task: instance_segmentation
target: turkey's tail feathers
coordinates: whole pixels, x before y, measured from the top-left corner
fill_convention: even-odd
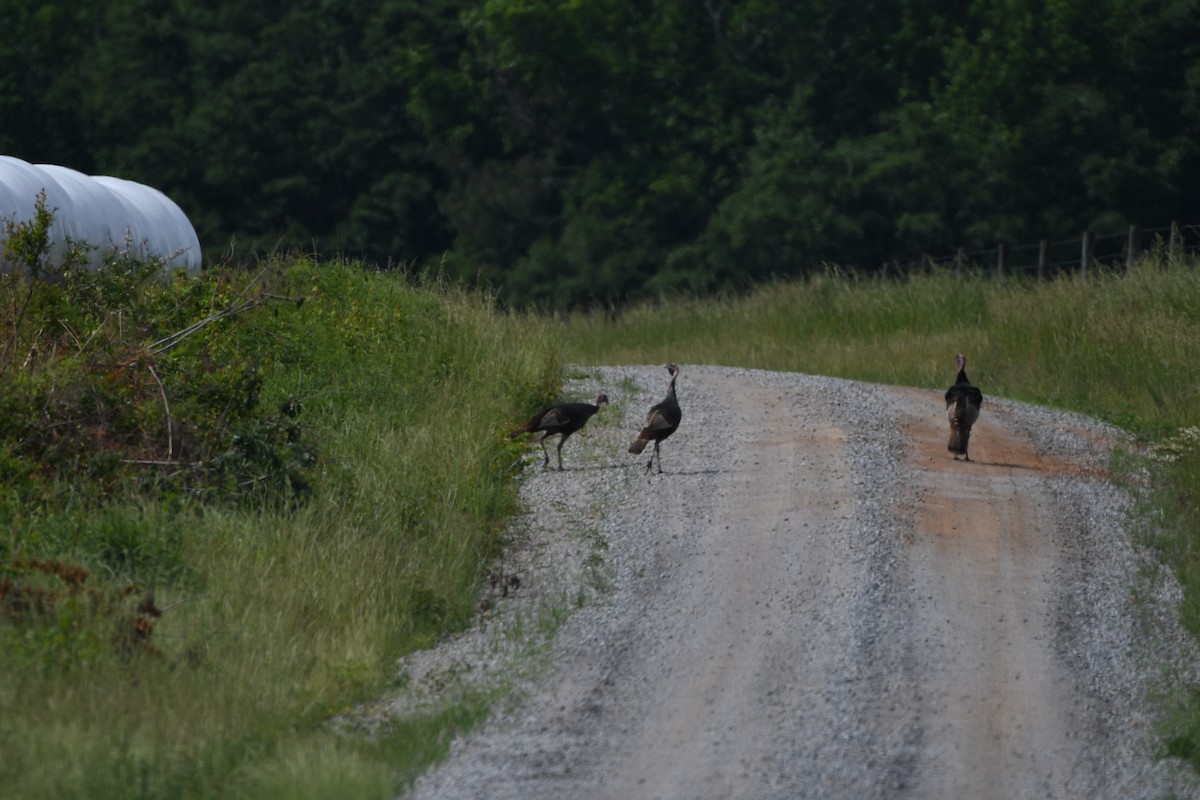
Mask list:
[[[511,432],[507,438],[512,439],[520,435],[534,430],[541,421],[543,414],[539,413]]]
[[[639,454],[643,451],[650,440],[639,435],[639,437],[633,441],[629,448],[628,452],[632,454]]]
[[[948,450],[957,455],[967,455],[972,422],[971,410],[965,397],[959,396],[954,407],[949,413],[950,431]]]
[[[964,455],[968,452],[968,445],[970,433],[970,428],[962,425],[957,421],[951,423],[951,430],[948,445],[948,450],[953,453],[957,454]]]

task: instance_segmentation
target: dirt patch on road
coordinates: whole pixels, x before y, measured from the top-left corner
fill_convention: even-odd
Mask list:
[[[973,430],[970,449],[972,465],[985,470],[1023,470],[1107,479],[1108,471],[1105,465],[1083,464],[1054,454],[1040,453],[1029,432],[1016,424],[1007,405],[998,406],[985,398],[984,412]],[[912,468],[942,471],[954,469],[955,460],[946,447],[950,431],[943,412],[944,402],[941,392],[892,386],[892,391],[905,408],[921,408],[922,414],[905,417],[901,428],[912,444]],[[1115,437],[1060,420],[1058,431],[1090,441],[1095,448],[1107,451],[1120,444]]]
[[[921,699],[913,711],[923,730],[922,764],[914,771],[915,796],[970,797],[1065,796],[1089,777],[1078,772],[1088,764],[1089,739],[1077,679],[1057,655],[1057,627],[1063,600],[1060,591],[1068,564],[1047,480],[1056,475],[1101,477],[1101,470],[1040,453],[1028,428],[1014,425],[1010,414],[987,403],[971,439],[972,461],[956,460],[946,449],[948,426],[931,424],[941,406],[937,392],[895,391],[899,415],[931,408],[924,416],[909,416],[904,428],[910,444],[905,460],[914,498],[907,506],[911,535],[905,561],[916,594],[912,625],[911,673]]]

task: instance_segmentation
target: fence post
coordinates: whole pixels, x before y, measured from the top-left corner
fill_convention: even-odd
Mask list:
[[[998,246],[996,267],[998,280],[1003,280],[1005,276],[1007,266],[1008,248],[1007,244],[1002,242]]]
[[[1180,252],[1180,231],[1177,222],[1171,221],[1168,249],[1168,263],[1174,263]]]
[[[955,274],[957,280],[961,280],[966,260],[966,256],[965,249],[960,246],[957,250],[955,257]]]
[[[1093,258],[1094,248],[1094,237],[1093,233],[1089,231],[1085,231],[1082,238],[1081,267],[1081,277],[1086,279],[1088,275],[1088,270]]]
[[[1140,231],[1138,225],[1133,224],[1129,226],[1126,259],[1126,271],[1132,271],[1140,254]]]
[[[1048,266],[1049,248],[1049,241],[1043,238],[1039,243],[1037,269],[1037,278],[1039,282],[1044,280],[1047,266]]]

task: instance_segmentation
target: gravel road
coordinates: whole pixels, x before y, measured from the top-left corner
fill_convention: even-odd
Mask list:
[[[645,457],[625,453],[648,407],[664,395],[668,376],[661,367],[598,368],[567,387],[579,399],[603,389],[613,402],[563,448],[566,471],[541,470],[539,452],[522,491],[530,511],[515,522],[500,572],[520,577],[519,589],[490,591],[475,629],[404,662],[405,689],[383,712],[403,716],[474,687],[508,699],[481,729],[454,742],[450,759],[410,787],[411,800],[641,798],[1147,798],[1200,796],[1194,782],[1174,763],[1153,759],[1155,718],[1150,696],[1193,678],[1197,654],[1171,620],[1177,592],[1166,577],[1150,581],[1125,526],[1131,500],[1105,478],[1111,448],[1132,446],[1119,431],[1086,419],[987,396],[971,442],[972,463],[955,461],[945,449],[944,387],[916,390],[794,374],[684,365],[677,386],[684,422],[662,449],[664,474],[644,474]]]

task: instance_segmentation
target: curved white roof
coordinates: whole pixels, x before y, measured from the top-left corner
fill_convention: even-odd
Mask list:
[[[165,258],[167,269],[183,269],[192,275],[200,270],[201,250],[194,228],[181,209],[163,193],[146,185],[108,176],[89,176],[65,167],[45,164],[33,165],[14,157],[0,155],[0,219],[23,221],[33,219],[37,195],[45,190],[47,207],[55,212],[51,233],[51,263],[62,264],[67,239],[77,243],[85,242],[99,249],[90,253],[89,267],[95,269],[102,266],[102,256],[105,251],[129,249],[136,258]],[[0,254],[0,273],[8,268]]]

